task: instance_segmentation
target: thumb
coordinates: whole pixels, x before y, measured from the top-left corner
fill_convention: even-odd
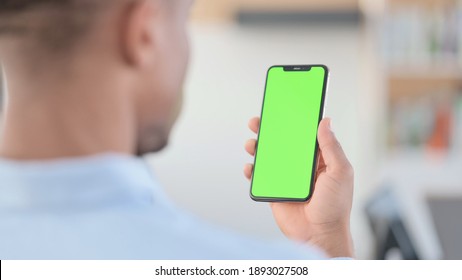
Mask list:
[[[319,125],[318,132],[318,141],[321,153],[328,173],[333,173],[340,176],[344,175],[352,169],[351,165],[346,156],[341,146],[331,128],[331,119],[327,118],[322,120]]]

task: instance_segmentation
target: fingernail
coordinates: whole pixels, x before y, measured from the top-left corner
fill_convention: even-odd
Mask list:
[[[328,119],[328,127],[330,131],[334,131],[332,129],[332,119]]]

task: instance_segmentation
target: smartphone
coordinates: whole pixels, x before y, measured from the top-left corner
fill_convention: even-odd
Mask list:
[[[262,108],[259,132],[254,160],[254,169],[251,182],[250,196],[254,201],[275,202],[304,202],[309,200],[313,194],[318,152],[317,133],[319,123],[323,116],[329,71],[325,65],[288,65],[286,66],[273,66],[268,70]]]

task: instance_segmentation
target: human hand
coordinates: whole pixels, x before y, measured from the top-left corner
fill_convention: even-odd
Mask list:
[[[342,148],[331,129],[331,119],[325,119],[320,122],[318,133],[318,141],[320,149],[316,172],[314,192],[312,197],[307,203],[270,203],[274,218],[282,232],[289,238],[299,242],[309,243],[324,249],[326,253],[332,257],[353,257],[353,244],[350,231],[350,216],[353,196],[354,174],[353,169]],[[255,156],[257,139],[249,139],[244,146],[249,155]],[[258,133],[260,118],[256,117],[250,120],[249,127],[254,133]],[[253,164],[247,164],[244,169],[245,176],[250,180],[253,172]]]

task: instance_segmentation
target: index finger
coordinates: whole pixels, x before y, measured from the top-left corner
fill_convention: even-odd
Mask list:
[[[260,117],[255,117],[250,120],[248,125],[251,131],[255,132],[253,133],[258,133],[258,132],[260,125]]]

